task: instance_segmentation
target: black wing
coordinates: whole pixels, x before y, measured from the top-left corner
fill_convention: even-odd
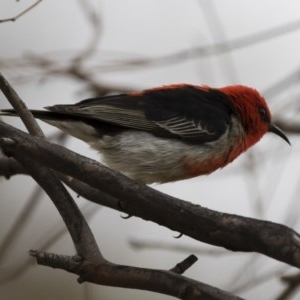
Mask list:
[[[233,109],[230,103],[228,96],[219,90],[200,87],[196,87],[189,85],[177,85],[179,86],[163,87],[145,91],[141,93],[124,94],[120,95],[88,99],[80,102],[74,105],[57,105],[46,108],[52,112],[61,113],[67,115],[96,120],[127,128],[148,131],[158,136],[181,139],[187,142],[194,143],[201,143],[215,140],[219,137],[227,130],[230,125]]]

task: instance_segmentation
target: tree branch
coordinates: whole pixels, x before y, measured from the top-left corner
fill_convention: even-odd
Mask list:
[[[70,195],[54,173],[36,162],[34,158],[30,159],[31,156],[27,156],[22,153],[15,153],[14,157],[31,175],[41,186],[49,196],[61,215],[66,224],[71,236],[78,254],[83,256],[87,259],[102,260],[103,258],[99,249],[95,241],[92,233],[80,211]],[[0,72],[0,88],[10,103],[19,114],[22,120],[30,133],[40,138],[44,138],[44,134],[31,113],[13,88]],[[9,138],[5,138],[6,144],[14,145],[14,141]]]
[[[287,285],[285,289],[283,291],[276,299],[277,300],[286,300],[290,299],[291,296],[296,293],[296,292],[300,287],[300,274],[294,274],[296,275],[284,276],[280,279]]]
[[[4,176],[8,180],[11,176],[19,174],[29,174],[26,171],[14,158],[10,157],[0,157],[0,176]]]
[[[0,19],[0,23],[9,22],[13,22],[20,18],[22,16],[29,12],[31,10],[40,3],[43,1],[41,0],[35,0],[37,1],[30,6],[18,14],[16,16],[4,19]]]
[[[116,265],[108,262],[98,266],[94,266],[84,262],[77,256],[68,256],[31,250],[30,255],[34,256],[39,264],[56,268],[62,269],[75,274],[81,273],[81,277],[77,280],[81,282],[88,280],[89,282],[100,283],[104,285],[114,286],[153,291],[164,294],[174,296],[180,299],[190,300],[199,299],[208,300],[212,299],[225,300],[237,300],[242,298],[231,295],[218,289],[185,277],[171,271],[167,271],[132,267]]]
[[[71,257],[35,251],[31,251],[30,254],[37,258],[38,263],[56,268],[62,269],[80,276],[78,280],[80,283],[86,281],[104,285],[114,286],[138,289],[144,289],[178,297],[181,299],[220,299],[237,300],[241,298],[229,294],[218,289],[196,281],[177,275],[175,271],[170,272],[159,270],[154,270],[117,265],[111,263],[105,260],[96,246],[94,239],[87,224],[83,218],[78,217],[80,213],[76,205],[71,203],[68,194],[62,194],[60,189],[57,191],[51,183],[51,177],[47,174],[48,170],[39,166],[34,162],[16,155],[16,159],[29,171],[32,176],[45,190],[55,204],[61,214],[74,242],[78,255]],[[180,264],[182,272],[192,265],[195,261],[195,257],[190,257]]]
[[[6,97],[12,106],[16,111],[20,117],[27,129],[30,134],[40,137],[44,137],[43,133],[32,114],[27,108],[25,104],[16,92],[9,83],[4,77],[0,71],[0,88],[3,93]]]
[[[103,166],[94,160],[84,157],[64,148],[30,136],[6,124],[0,122],[0,130],[1,144],[14,154],[20,153],[24,156],[33,159],[39,163],[65,173],[81,181],[119,201],[107,201],[104,205],[154,222],[203,242],[214,245],[221,246],[234,251],[253,251],[261,253],[300,268],[300,237],[296,232],[283,225],[214,211],[177,199],[154,190],[142,184],[137,183],[118,173]],[[4,138],[8,138],[15,143],[7,143]],[[100,197],[98,204],[102,204]]]
[[[103,258],[90,229],[80,211],[72,198],[53,172],[42,166],[35,161],[34,161],[29,158],[19,153],[14,155],[17,160],[30,174],[45,191],[49,196],[61,215],[69,231],[78,254],[88,260],[95,261],[101,261]],[[56,183],[59,182],[59,185]]]
[[[212,56],[227,53],[264,42],[277,37],[299,30],[300,26],[300,20],[296,20],[279,26],[252,34],[225,41],[222,41],[211,45],[207,45],[184,50],[171,54],[158,56],[150,58],[141,58],[124,60],[119,63],[114,65],[110,64],[104,64],[96,68],[100,69],[102,72],[109,71],[114,71],[127,70],[130,68],[148,68],[153,66],[158,67],[181,62],[190,59]]]
[[[198,260],[196,256],[195,255],[191,255],[189,256],[181,262],[179,263],[171,269],[169,270],[177,274],[182,274],[189,268]]]

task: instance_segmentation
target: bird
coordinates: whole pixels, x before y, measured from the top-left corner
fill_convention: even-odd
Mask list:
[[[101,153],[103,161],[107,166],[120,172],[134,180],[147,184],[172,182],[202,175],[207,175],[218,169],[223,168],[256,143],[268,132],[274,133],[290,144],[289,140],[283,131],[271,121],[271,114],[265,99],[256,89],[242,85],[233,85],[217,88],[202,85],[180,84],[173,84],[148,89],[140,91],[86,99],[75,104],[49,106],[42,110],[31,110],[34,117],[54,126],[71,135],[84,141]],[[16,116],[16,112],[11,109],[1,110],[1,115]]]

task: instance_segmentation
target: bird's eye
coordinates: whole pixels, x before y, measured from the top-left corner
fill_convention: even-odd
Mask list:
[[[267,122],[268,120],[269,122],[269,118],[266,110],[264,107],[259,107],[259,113],[261,117],[262,120]]]

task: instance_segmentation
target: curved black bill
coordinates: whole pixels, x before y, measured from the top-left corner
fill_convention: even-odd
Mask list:
[[[268,131],[274,133],[279,136],[283,139],[290,145],[291,145],[291,144],[284,132],[278,127],[275,124],[271,123],[270,122],[269,129]]]

